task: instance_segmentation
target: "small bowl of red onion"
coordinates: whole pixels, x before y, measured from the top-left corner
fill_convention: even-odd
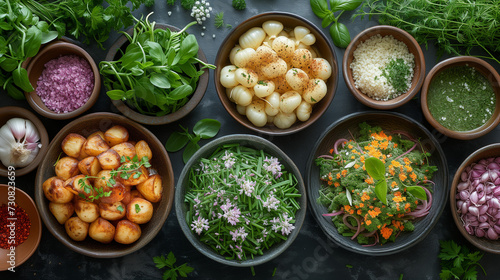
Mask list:
[[[27,67],[29,80],[35,91],[25,93],[26,98],[31,107],[42,116],[53,119],[68,119],[73,118],[83,113],[92,107],[96,102],[100,92],[101,84],[101,80],[98,68],[94,60],[84,49],[77,45],[69,42],[62,41],[58,41],[44,47],[36,56],[32,58]]]
[[[484,147],[477,150],[467,157],[457,170],[455,174],[451,187],[450,196],[450,202],[453,218],[459,230],[468,241],[481,250],[491,253],[500,254],[500,143],[495,143]]]

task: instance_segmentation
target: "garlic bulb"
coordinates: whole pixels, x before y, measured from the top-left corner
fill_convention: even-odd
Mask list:
[[[24,167],[31,163],[37,155],[41,145],[39,142],[39,135],[33,123],[28,120],[20,118],[13,118],[0,128],[0,160],[4,166]]]
[[[263,23],[262,27],[267,34],[269,37],[270,35],[270,39],[273,39],[277,37],[278,35],[283,29],[284,28],[282,23],[278,21],[271,20]]]

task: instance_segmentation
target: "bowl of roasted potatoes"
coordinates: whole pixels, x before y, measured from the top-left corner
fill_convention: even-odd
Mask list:
[[[51,233],[66,246],[79,253],[96,258],[111,258],[118,257],[134,252],[149,243],[161,229],[172,207],[174,194],[174,177],[171,162],[164,147],[154,134],[142,126],[122,116],[110,113],[93,113],[72,121],[63,128],[50,143],[46,158],[38,168],[35,185],[35,199],[43,221]]]

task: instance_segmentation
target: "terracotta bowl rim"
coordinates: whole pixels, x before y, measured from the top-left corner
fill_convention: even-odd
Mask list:
[[[208,87],[210,73],[209,69],[204,69],[204,73],[199,78],[197,86],[195,90],[186,104],[178,110],[176,112],[162,116],[154,116],[144,115],[134,110],[121,100],[111,100],[112,104],[125,116],[139,123],[149,125],[159,125],[172,123],[183,118],[196,108],[203,98]],[[111,46],[105,58],[106,61],[112,61],[122,45],[128,42],[128,39],[122,34]],[[178,31],[181,29],[170,24],[160,23],[155,23],[155,27],[163,28],[163,29],[167,28],[171,30]],[[200,45],[199,47],[198,58],[207,64],[207,58]],[[132,27],[125,32],[132,36],[134,28]]]
[[[483,59],[471,56],[456,56],[443,60],[434,66],[427,75],[421,90],[421,105],[422,111],[427,121],[437,130],[444,135],[461,140],[469,140],[477,138],[486,134],[495,128],[500,122],[500,111],[496,109],[492,116],[491,121],[473,130],[467,131],[454,131],[447,128],[434,119],[427,105],[427,97],[430,84],[433,78],[441,71],[448,67],[451,67],[456,64],[458,65],[470,63],[477,64],[484,68],[493,75],[494,81],[495,79],[497,83],[496,87],[493,83],[493,88],[495,92],[497,105],[500,100],[500,76],[496,70],[487,62]]]
[[[90,109],[96,102],[99,96],[101,87],[101,79],[98,67],[94,60],[86,50],[79,46],[66,40],[62,40],[49,43],[49,44],[41,49],[37,55],[30,59],[27,68],[28,76],[30,76],[32,69],[45,54],[55,51],[60,48],[71,48],[81,57],[85,58],[91,67],[94,75],[94,88],[87,102],[79,108],[73,111],[66,113],[56,113],[49,109],[44,105],[42,106],[43,103],[40,98],[36,93],[36,90],[31,92],[25,92],[25,96],[31,108],[41,115],[51,119],[61,120],[73,118],[78,116]],[[39,100],[40,104],[34,101]]]
[[[38,166],[44,158],[48,150],[49,143],[49,139],[47,131],[45,127],[39,118],[35,114],[28,110],[24,108],[16,106],[8,106],[6,107],[2,107],[2,111],[1,115],[6,111],[10,111],[14,112],[13,115],[29,119],[35,126],[38,132],[40,138],[40,142],[42,145],[36,157],[30,164],[25,167],[15,170],[16,176],[20,176],[25,175],[33,170],[38,167]],[[8,171],[6,167],[0,162],[0,176],[7,177],[8,175]],[[5,124],[0,123],[0,127]]]
[[[330,41],[324,34],[320,28],[304,17],[290,12],[278,11],[267,11],[253,16],[243,21],[231,30],[221,43],[221,46],[217,52],[215,60],[215,64],[217,67],[215,71],[214,80],[216,91],[220,101],[228,113],[239,123],[245,127],[250,129],[256,132],[268,135],[281,136],[289,135],[302,130],[308,127],[318,120],[328,109],[333,101],[339,84],[339,77],[338,64],[336,54]],[[328,48],[322,51],[323,53],[322,57],[330,56],[335,65],[331,65],[332,69],[332,74],[326,83],[333,79],[334,86],[328,89],[327,94],[321,102],[328,102],[323,111],[313,117],[314,109],[310,119],[304,122],[298,121],[289,128],[285,129],[281,129],[274,127],[257,127],[248,121],[246,121],[246,117],[241,115],[232,113],[235,104],[227,99],[225,89],[220,83],[220,70],[227,65],[222,66],[222,62],[226,59],[222,57],[223,49],[232,48],[235,46],[229,46],[228,42],[239,32],[239,28],[243,25],[249,24],[254,21],[259,21],[264,17],[268,17],[271,21],[273,16],[279,16],[286,17],[303,22],[304,26],[312,30],[320,35],[321,39]],[[316,37],[316,44],[320,38]]]
[[[423,84],[425,77],[425,56],[420,46],[413,36],[403,29],[388,25],[375,25],[364,30],[353,38],[344,52],[342,64],[342,71],[345,83],[353,96],[360,102],[365,105],[374,109],[387,110],[399,107],[405,104],[418,94]],[[412,85],[409,91],[395,98],[385,101],[373,99],[365,94],[355,87],[352,78],[352,71],[348,62],[356,48],[362,38],[367,36],[367,34],[377,31],[388,31],[394,34],[399,34],[406,38],[416,50],[417,54],[415,58],[415,66],[420,65],[420,71],[414,75],[419,74],[418,79],[412,83]],[[380,33],[378,33],[371,35],[373,36]]]

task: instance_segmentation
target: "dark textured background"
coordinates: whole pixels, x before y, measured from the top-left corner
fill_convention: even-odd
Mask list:
[[[448,204],[438,223],[428,236],[416,246],[395,255],[380,257],[363,256],[340,248],[326,238],[309,211],[304,224],[297,239],[282,255],[268,263],[255,267],[256,276],[252,277],[250,268],[236,268],[222,265],[209,259],[197,251],[184,236],[179,227],[174,211],[171,212],[161,232],[143,249],[124,257],[113,259],[95,259],[75,253],[60,243],[44,227],[41,245],[30,259],[16,269],[16,273],[0,272],[0,279],[96,279],[160,279],[163,271],[155,268],[152,257],[173,251],[177,258],[177,264],[187,263],[195,269],[189,279],[385,279],[419,279],[439,279],[440,264],[438,260],[439,240],[452,239],[462,245],[470,246],[460,235],[452,220]],[[305,178],[306,161],[317,138],[332,122],[347,114],[370,109],[357,101],[346,88],[340,69],[339,84],[336,95],[327,112],[314,124],[302,131],[285,137],[274,137],[260,135],[282,148],[295,162]],[[218,136],[236,133],[256,134],[232,119],[222,106],[217,96],[211,71],[209,87],[202,101],[190,115],[176,123],[164,126],[147,126],[163,143],[179,124],[190,128],[200,119],[213,118],[223,123]],[[445,152],[449,166],[450,181],[461,162],[476,149],[497,141],[500,136],[499,128],[480,138],[470,141],[461,141],[448,138],[440,134],[426,122],[420,108],[420,101],[418,97],[394,111],[402,113],[422,123],[435,135]],[[307,0],[247,0],[247,8],[243,11],[235,11],[230,4],[231,0],[211,0],[215,12],[225,11],[225,22],[235,26],[248,17],[267,11],[284,11],[296,13],[321,26],[321,20],[314,15]],[[193,26],[188,31],[195,34],[209,62],[213,63],[218,49],[224,37],[229,33],[231,29],[216,29],[213,24],[213,14],[211,19],[205,23],[207,30],[202,30],[201,26]],[[154,8],[137,11],[136,16],[155,10],[150,20],[182,27],[192,20],[188,12],[178,5],[168,8],[165,0],[157,0]],[[479,273],[480,278],[500,279],[499,255],[485,254],[481,262],[488,274]],[[340,20],[349,27],[351,38],[366,28],[378,24],[373,20],[350,19],[351,13],[344,13]],[[105,111],[117,112],[104,92],[103,87],[99,100],[88,113]],[[35,171],[16,180],[16,185],[33,196],[34,192]],[[50,138],[54,137],[58,130],[70,121],[56,121],[40,117],[47,129]],[[427,73],[438,60],[435,55],[435,49],[431,42],[427,50],[422,45],[426,58]],[[180,152],[170,154],[176,181],[183,167],[182,157]],[[93,45],[83,45],[97,62],[104,59],[106,52]],[[0,106],[14,105],[29,108],[25,101],[16,101],[2,94]],[[345,50],[334,47],[339,66]],[[109,47],[119,34],[113,33],[104,46]],[[0,183],[8,183],[7,178],[0,177]],[[489,61],[499,72],[500,65]],[[323,30],[328,36],[328,29]],[[166,13],[170,10],[172,15]]]

